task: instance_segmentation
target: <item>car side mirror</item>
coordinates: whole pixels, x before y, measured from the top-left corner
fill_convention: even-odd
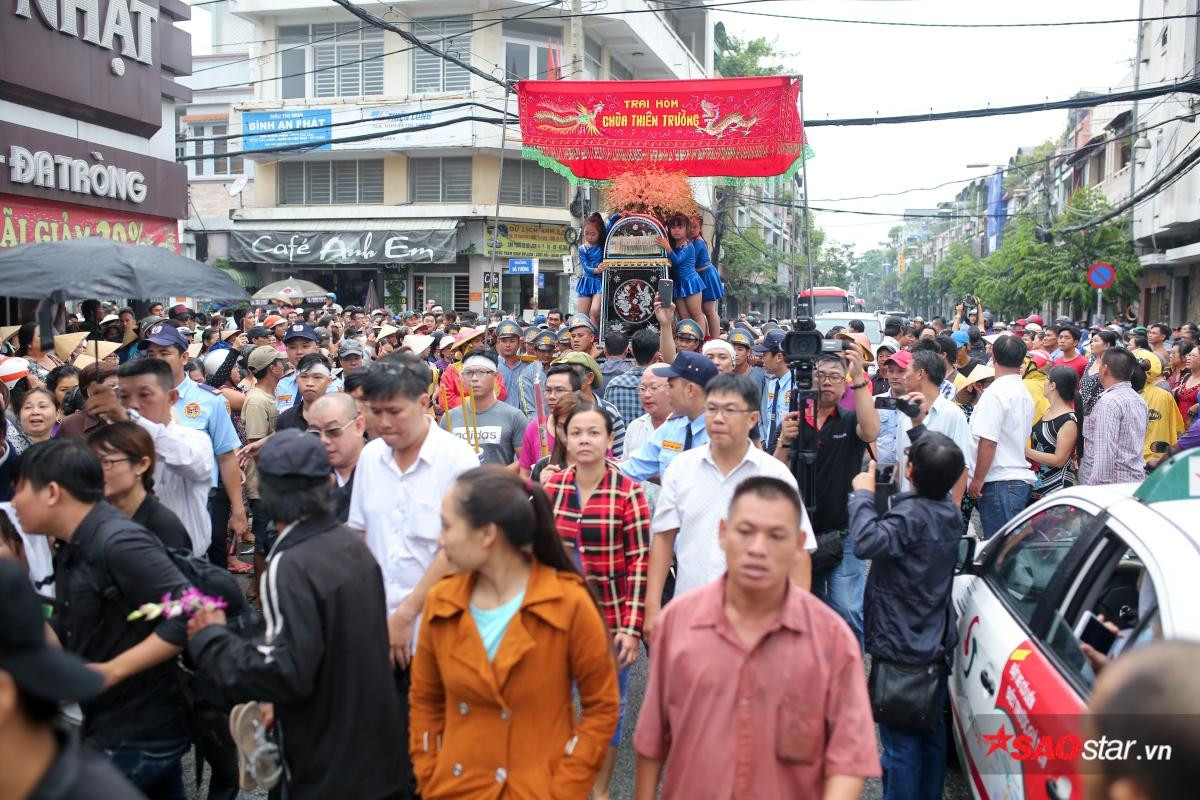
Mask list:
[[[974,574],[975,570],[974,558],[976,549],[977,541],[974,537],[968,536],[964,536],[959,540],[955,566],[955,574]]]

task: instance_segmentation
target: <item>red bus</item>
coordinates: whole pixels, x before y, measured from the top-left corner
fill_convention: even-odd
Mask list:
[[[835,287],[815,287],[812,291],[814,302],[813,314],[818,315],[825,312],[846,312],[851,310],[849,295],[846,290]],[[809,313],[809,303],[810,291],[806,289],[799,293],[798,300],[799,313],[803,315]]]

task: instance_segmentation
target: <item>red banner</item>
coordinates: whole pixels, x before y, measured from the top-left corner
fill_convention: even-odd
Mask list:
[[[785,174],[798,167],[805,143],[797,100],[801,85],[799,77],[771,76],[766,77],[690,80],[634,81],[523,81],[518,84],[521,133],[525,155],[560,173],[584,180],[603,181],[636,167],[655,167],[692,176],[763,177]]]
[[[177,220],[72,204],[55,203],[10,195],[0,195],[0,249],[31,243],[52,242],[86,236],[96,236],[122,242],[165,247],[178,252]]]

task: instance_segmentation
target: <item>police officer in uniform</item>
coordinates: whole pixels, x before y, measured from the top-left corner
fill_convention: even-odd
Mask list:
[[[678,321],[674,330],[674,342],[679,352],[691,352],[700,353],[701,347],[704,340],[704,333],[699,323],[689,318],[685,318]]]
[[[708,436],[704,421],[704,391],[708,382],[719,373],[712,360],[699,353],[684,351],[677,354],[674,363],[651,368],[655,376],[668,378],[670,382],[670,397],[674,414],[655,430],[650,439],[618,466],[625,475],[637,480],[645,481],[661,475],[679,453],[708,442]]]
[[[212,522],[212,539],[208,552],[209,562],[225,568],[228,564],[226,531],[238,536],[245,535],[248,524],[242,497],[242,474],[236,459],[236,452],[241,443],[231,420],[228,402],[218,390],[190,379],[183,371],[188,343],[178,328],[166,323],[157,323],[148,329],[145,339],[146,356],[164,361],[170,366],[179,396],[172,409],[174,418],[180,424],[206,433],[211,442],[216,463],[212,489],[209,496],[209,511]]]
[[[503,320],[496,326],[496,349],[499,356],[498,370],[505,386],[508,390],[505,402],[521,411],[528,419],[535,414],[533,392],[526,394],[522,391],[523,375],[535,373],[539,366],[534,356],[519,354],[522,338],[521,326],[513,320]]]
[[[306,324],[296,323],[288,326],[283,336],[283,342],[287,350],[289,362],[293,368],[292,372],[280,379],[276,388],[276,399],[279,412],[283,412],[298,402],[299,396],[296,383],[297,373],[295,369],[301,358],[310,353],[319,353],[319,338],[314,328]],[[333,380],[326,392],[343,391],[343,382],[340,377]]]

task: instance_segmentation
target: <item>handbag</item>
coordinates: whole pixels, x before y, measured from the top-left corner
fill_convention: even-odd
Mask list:
[[[917,733],[931,732],[936,728],[942,714],[942,685],[946,669],[943,661],[921,665],[910,665],[873,657],[868,683],[869,697],[874,718],[878,723],[894,729]]]
[[[841,563],[844,553],[844,544],[847,534],[847,530],[832,530],[816,534],[817,548],[811,555],[813,573],[821,573],[832,569]]]

